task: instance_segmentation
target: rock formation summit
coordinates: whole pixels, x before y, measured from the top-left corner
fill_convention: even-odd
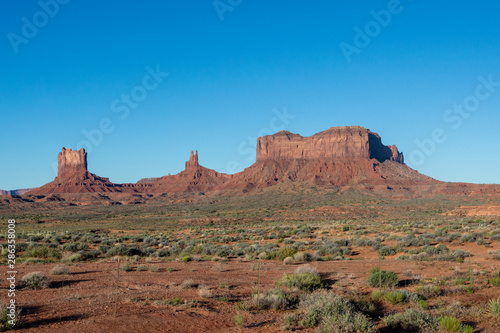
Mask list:
[[[58,174],[53,181],[27,193],[32,194],[72,193],[101,192],[121,192],[121,186],[110,182],[108,178],[103,178],[91,173],[87,171],[87,154],[83,148],[77,150],[67,149],[63,147],[58,156]]]
[[[306,137],[286,131],[258,138],[255,163],[243,171],[232,175],[221,173],[201,166],[198,159],[198,151],[192,151],[183,171],[175,175],[170,175],[157,178],[146,178],[134,184],[113,184],[106,178],[99,177],[87,171],[87,155],[84,149],[76,151],[63,148],[58,158],[58,174],[54,181],[29,192],[31,194],[100,192],[158,193],[181,192],[203,192],[215,190],[237,189],[247,192],[255,188],[267,187],[281,182],[296,181],[310,182],[320,185],[346,186],[363,184],[370,185],[418,185],[439,183],[435,180],[421,174],[404,164],[404,157],[395,145],[389,146],[384,145],[379,135],[365,128],[357,126],[331,127],[312,136]]]

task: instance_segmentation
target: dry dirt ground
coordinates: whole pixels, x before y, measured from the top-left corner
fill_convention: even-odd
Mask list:
[[[230,259],[225,261],[205,261],[193,262],[151,260],[147,262],[131,262],[132,272],[119,271],[117,290],[117,261],[108,260],[92,263],[81,263],[69,265],[70,271],[68,275],[49,275],[49,271],[57,264],[28,265],[24,264],[18,265],[18,277],[33,271],[41,271],[50,277],[50,288],[36,290],[17,290],[17,302],[22,308],[22,322],[17,328],[19,332],[231,332],[282,332],[284,311],[272,310],[247,310],[241,305],[250,301],[252,292],[258,291],[258,260],[248,261],[237,259]],[[351,298],[369,297],[372,290],[366,284],[369,268],[378,266],[378,260],[365,257],[361,252],[358,259],[347,261],[312,262],[308,264],[318,269],[326,288]],[[418,286],[415,280],[438,279],[449,276],[454,279],[460,276],[468,277],[469,263],[439,262],[417,262],[386,259],[381,262],[381,268],[395,271],[401,280],[400,287],[413,290]],[[492,298],[500,296],[500,287],[489,286],[479,272],[500,270],[500,263],[478,254],[471,267],[476,274],[477,291],[473,294],[465,293],[428,300],[430,307],[452,305],[460,302],[462,306],[480,308]],[[285,272],[293,272],[299,264],[285,266],[282,262],[262,260],[261,269],[261,293],[270,290]],[[470,318],[475,327],[475,332],[500,332],[500,322],[483,315],[480,323],[477,318]],[[384,314],[401,310],[401,304],[397,308],[385,303],[382,305]],[[141,263],[157,271],[135,271]],[[191,279],[195,287],[182,289],[183,282]],[[236,325],[234,318],[236,314],[241,315],[244,321],[243,325]],[[204,294],[197,289],[200,284],[210,290]],[[6,295],[6,287],[3,283],[0,291],[1,295]],[[6,269],[2,267],[1,275],[6,276]],[[301,329],[302,333],[313,330]],[[115,298],[117,303],[115,317]]]

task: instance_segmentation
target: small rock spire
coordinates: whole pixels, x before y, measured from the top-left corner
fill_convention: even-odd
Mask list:
[[[196,149],[195,152],[191,151],[189,160],[186,162],[185,167],[187,169],[197,168],[199,166],[198,159],[198,153]]]

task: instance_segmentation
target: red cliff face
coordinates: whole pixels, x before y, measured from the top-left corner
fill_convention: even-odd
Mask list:
[[[350,159],[370,159],[374,158],[380,162],[387,160],[391,160],[403,164],[403,156],[398,151],[395,146],[387,147],[381,143],[381,139],[379,135],[359,126],[354,126],[350,127],[334,127],[309,137],[305,137],[285,131],[281,131],[273,135],[258,138],[257,149],[257,162],[268,160],[281,161],[279,160],[302,159],[308,160],[323,159],[343,160]]]
[[[63,147],[61,151],[58,156],[58,178],[66,178],[80,174],[83,174],[87,172],[87,154],[83,148],[77,151],[73,151],[72,149],[67,149]]]

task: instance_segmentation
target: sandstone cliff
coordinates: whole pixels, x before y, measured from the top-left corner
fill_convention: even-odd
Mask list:
[[[359,126],[344,127],[334,127],[309,137],[305,137],[285,131],[281,131],[275,134],[258,138],[257,147],[257,162],[265,160],[271,160],[302,159],[308,160],[319,159],[375,159],[381,162],[391,160],[403,164],[403,154],[398,152],[396,146],[384,146],[379,135]]]

